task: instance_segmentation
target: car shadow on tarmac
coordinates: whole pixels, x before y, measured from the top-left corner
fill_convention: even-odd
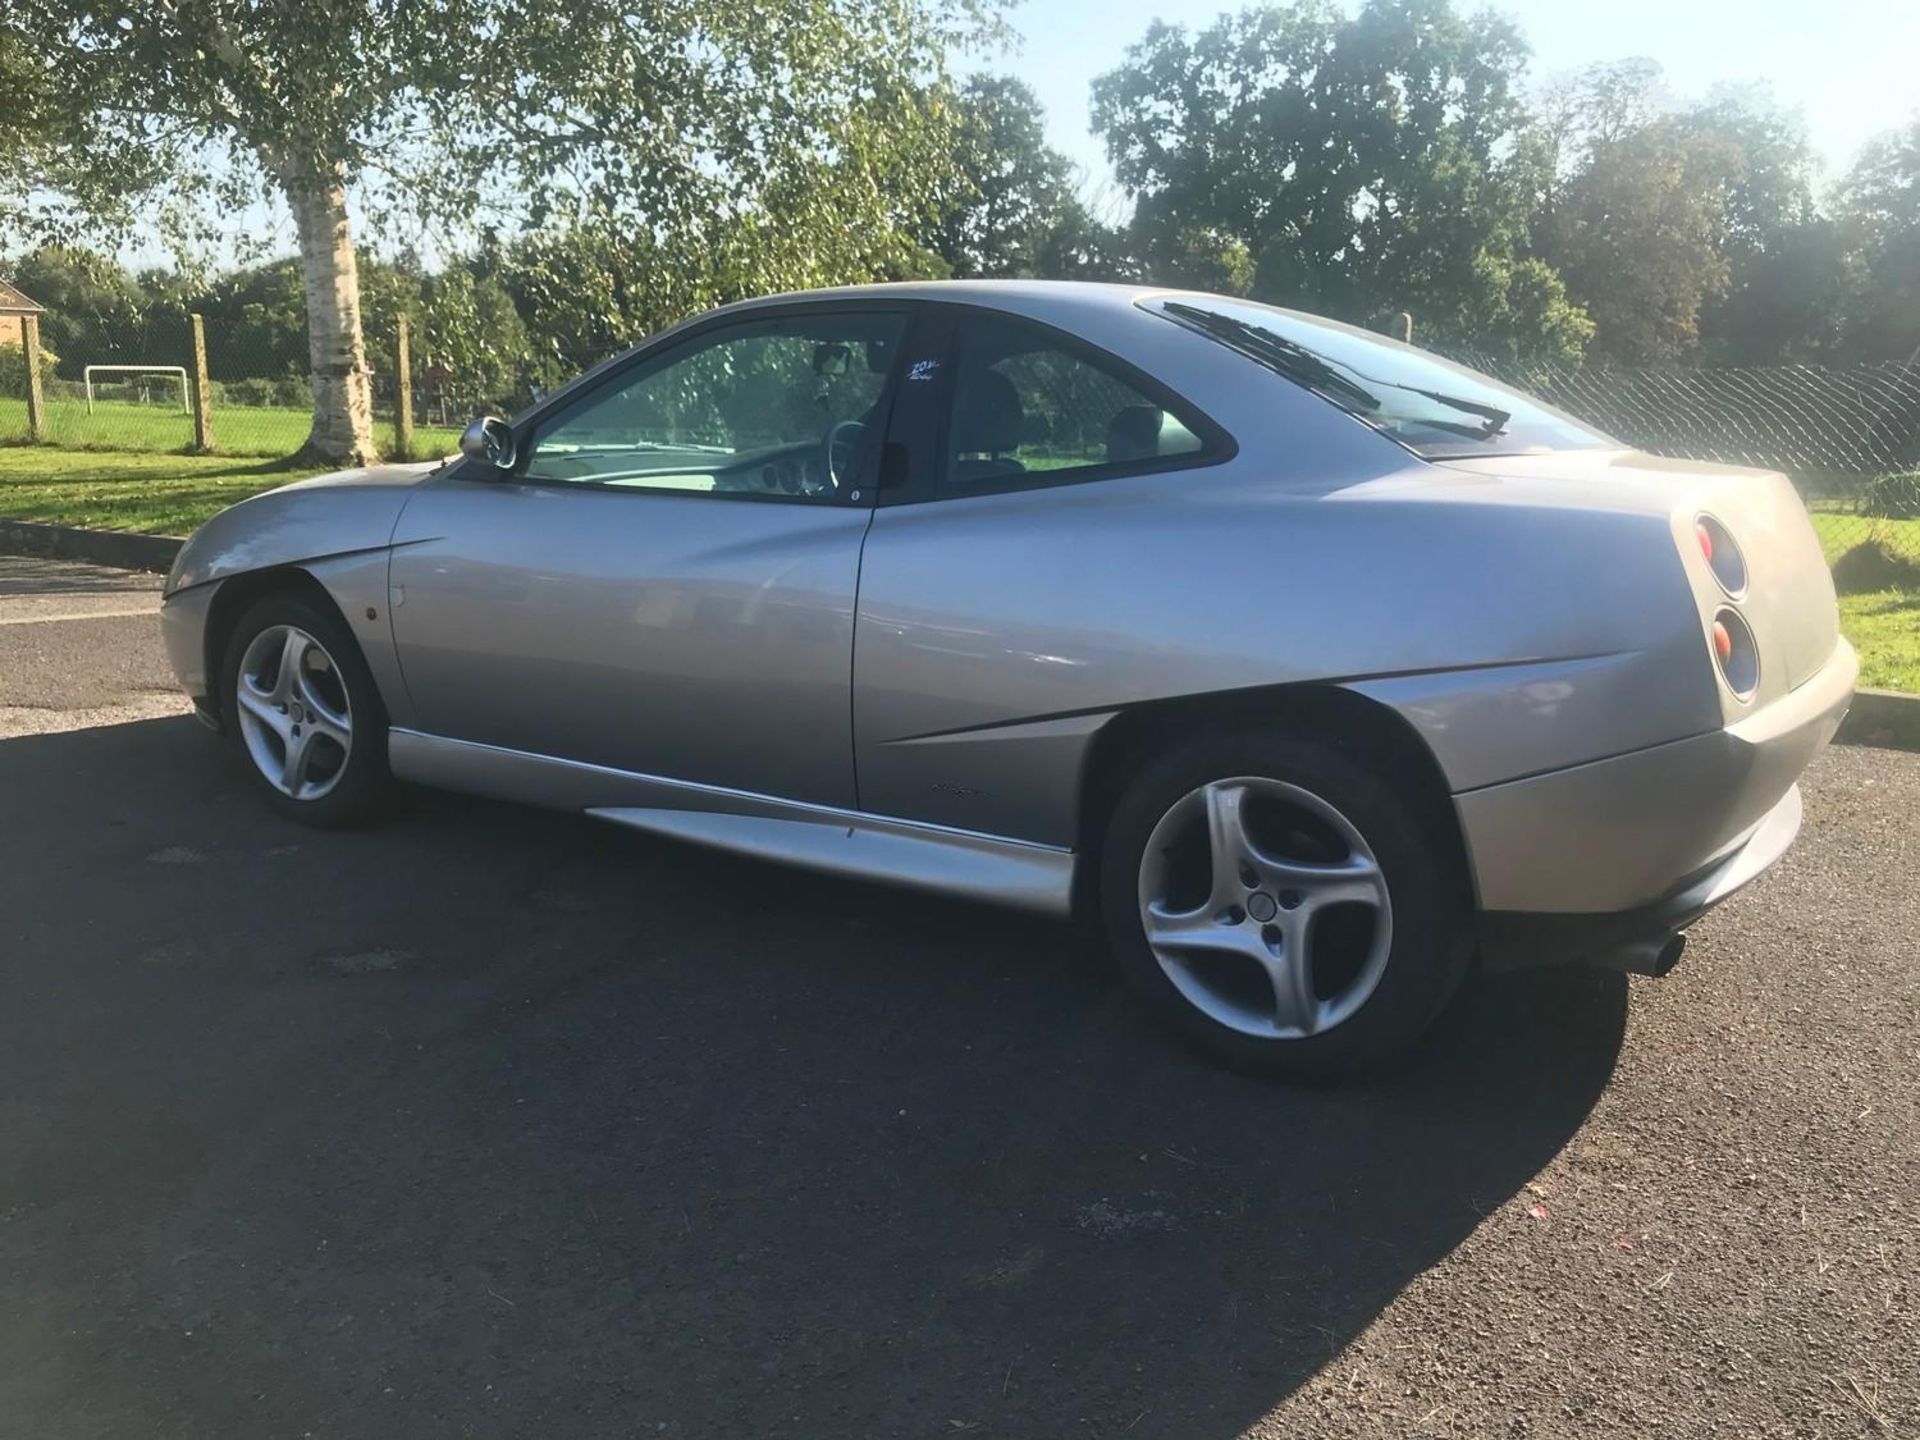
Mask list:
[[[265,811],[217,743],[183,719],[0,741],[0,1066],[0,1408],[28,1433],[631,1435],[1235,1435],[1311,1377],[1403,1288],[1503,1206],[1568,1140],[1607,1084],[1623,1034],[1627,990],[1620,976],[1550,970],[1472,986],[1412,1065],[1363,1087],[1303,1091],[1221,1072],[1164,1038],[1064,927],[688,850],[582,820],[449,797],[417,796],[392,823],[349,835],[299,830]]]

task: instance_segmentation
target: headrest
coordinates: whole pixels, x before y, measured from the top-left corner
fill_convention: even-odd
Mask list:
[[[955,454],[999,454],[1016,450],[1021,443],[1024,421],[1024,410],[1015,385],[1000,372],[985,368],[963,369],[958,383],[953,422],[952,445]]]
[[[1107,426],[1106,457],[1109,462],[1117,463],[1158,457],[1165,412],[1159,407],[1146,404],[1126,406],[1115,413]]]

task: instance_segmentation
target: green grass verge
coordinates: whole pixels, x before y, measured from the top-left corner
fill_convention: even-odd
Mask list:
[[[1920,561],[1920,520],[1896,520],[1861,516],[1853,513],[1816,510],[1810,516],[1830,564],[1851,548],[1870,539],[1881,539],[1891,548]]]
[[[1841,628],[1860,656],[1862,686],[1920,694],[1920,591],[1887,589],[1839,596]],[[1920,563],[1920,520],[1895,520],[1816,510],[1811,516],[1829,564],[1863,541],[1876,540]]]
[[[215,512],[251,495],[322,471],[315,467],[290,467],[282,462],[217,456],[165,455],[78,451],[45,446],[0,446],[0,518],[185,536]]]
[[[62,398],[49,400],[45,411],[50,442],[65,449],[179,453],[190,449],[194,439],[192,419],[175,406],[98,399],[90,412],[83,402]],[[224,456],[278,459],[297,451],[307,442],[312,413],[302,408],[215,406],[212,415],[214,449]],[[417,455],[430,458],[456,451],[460,431],[443,427],[416,427],[414,449]],[[0,396],[0,439],[25,439],[27,432],[25,400]],[[383,421],[375,424],[376,442],[389,451],[395,442],[391,423]]]
[[[1920,592],[1887,590],[1839,597],[1841,628],[1860,656],[1862,686],[1920,694]]]

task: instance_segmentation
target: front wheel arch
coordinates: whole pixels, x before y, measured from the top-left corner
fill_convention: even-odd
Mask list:
[[[209,701],[222,711],[219,718],[223,726],[231,725],[233,717],[224,713],[220,677],[237,623],[254,604],[271,593],[292,592],[313,600],[351,631],[345,616],[327,588],[306,569],[290,565],[242,573],[219,581],[210,605],[203,637],[203,673],[209,677]]]

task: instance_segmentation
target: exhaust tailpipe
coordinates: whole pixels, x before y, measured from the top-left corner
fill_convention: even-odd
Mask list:
[[[1659,949],[1651,974],[1655,978],[1664,977],[1674,969],[1683,955],[1687,941],[1684,933],[1675,933]]]
[[[1683,932],[1629,943],[1597,959],[1601,965],[1629,973],[1658,978],[1666,976],[1678,963],[1685,949],[1686,937]]]

